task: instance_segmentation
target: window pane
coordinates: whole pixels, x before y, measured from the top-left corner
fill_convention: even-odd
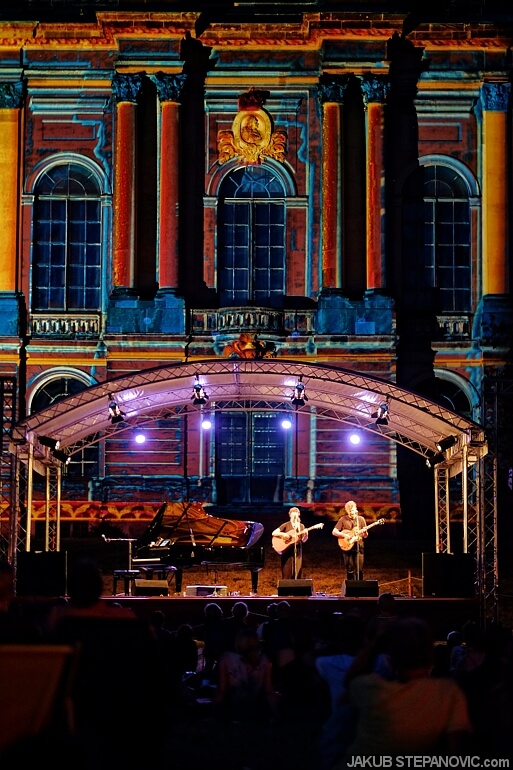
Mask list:
[[[243,227],[237,227],[234,231],[234,245],[239,247],[242,245],[248,245],[248,240],[249,232],[247,226]]]
[[[470,304],[470,289],[465,290],[461,289],[454,292],[454,310],[463,312],[467,311]]]
[[[439,246],[437,253],[438,257],[438,263],[439,267],[445,268],[449,267],[452,271],[453,261],[453,250],[451,246]]]
[[[462,224],[455,224],[454,229],[454,242],[457,244],[468,244],[470,240],[470,226],[467,222]]]
[[[248,280],[248,271],[244,269],[238,269],[233,272],[233,285],[236,290],[242,290],[247,288]]]
[[[456,246],[454,249],[454,260],[455,266],[459,267],[464,269],[466,274],[466,282],[470,282],[470,271],[467,269],[468,267],[469,254],[468,247],[464,245],[460,246]]]

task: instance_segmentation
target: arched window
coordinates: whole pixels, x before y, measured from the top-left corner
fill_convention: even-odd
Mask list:
[[[30,403],[30,413],[32,414],[48,408],[57,401],[83,391],[88,386],[82,381],[72,376],[56,376],[46,381],[35,393]],[[64,467],[63,471],[68,478],[83,478],[87,482],[99,473],[99,446],[95,444],[84,448],[72,455],[70,463]]]
[[[415,384],[415,390],[444,407],[456,412],[464,417],[468,419],[474,419],[473,410],[469,397],[459,385],[452,380],[441,377],[435,377],[420,381]]]
[[[97,179],[89,169],[76,163],[66,163],[49,168],[40,178],[35,191],[34,221],[34,248],[32,274],[32,311],[47,310],[63,311],[84,310],[96,311],[101,308],[101,197]]]
[[[218,287],[221,306],[242,306],[248,304],[275,307],[282,306],[285,287],[285,190],[279,177],[269,169],[259,166],[249,166],[237,169],[224,179],[219,192],[218,227]]]
[[[407,180],[403,189],[403,262],[406,281],[405,290],[416,293],[433,288],[437,312],[468,312],[472,311],[471,232],[469,191],[465,179],[452,167],[436,164],[422,165]]]

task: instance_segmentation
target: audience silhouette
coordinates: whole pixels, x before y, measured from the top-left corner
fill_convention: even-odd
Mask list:
[[[0,645],[33,641],[74,644],[80,654],[71,694],[75,717],[75,735],[61,735],[55,761],[77,754],[75,765],[82,770],[107,770],[114,766],[134,770],[150,763],[154,770],[201,770],[212,763],[233,770],[284,770],[340,770],[353,755],[441,754],[476,755],[510,758],[513,723],[513,645],[510,631],[471,621],[435,644],[429,623],[417,617],[403,617],[393,594],[383,593],[369,614],[355,611],[305,617],[295,603],[284,600],[269,603],[266,616],[250,612],[248,602],[236,601],[226,615],[220,603],[210,601],[203,608],[203,624],[193,626],[194,617],[168,627],[171,617],[158,608],[142,619],[128,602],[106,602],[102,573],[94,561],[81,558],[70,564],[67,600],[55,599],[42,624],[30,622],[14,599],[12,566],[0,562]],[[6,768],[18,757],[36,755],[37,747],[28,745],[5,755]],[[42,757],[51,743],[38,741]]]

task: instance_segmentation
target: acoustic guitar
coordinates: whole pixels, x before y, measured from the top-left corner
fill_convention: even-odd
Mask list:
[[[359,529],[357,534],[351,534],[354,530],[342,530],[344,537],[337,538],[339,546],[342,550],[346,551],[350,550],[355,543],[359,540],[363,532],[367,531],[373,527],[377,525],[381,525],[385,523],[385,519],[382,518],[366,526]]]
[[[286,551],[289,547],[300,540],[302,535],[312,530],[321,529],[324,527],[324,523],[319,523],[308,528],[306,528],[297,533],[296,530],[291,530],[285,533],[286,537],[280,536],[273,536],[272,541],[272,547],[280,555]]]

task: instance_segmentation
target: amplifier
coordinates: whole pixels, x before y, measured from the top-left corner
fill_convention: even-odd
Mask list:
[[[185,595],[189,597],[205,597],[215,595],[223,597],[229,596],[227,586],[217,585],[192,585],[190,586],[186,586],[186,591]]]
[[[135,579],[134,596],[169,596],[169,587],[166,580]]]

